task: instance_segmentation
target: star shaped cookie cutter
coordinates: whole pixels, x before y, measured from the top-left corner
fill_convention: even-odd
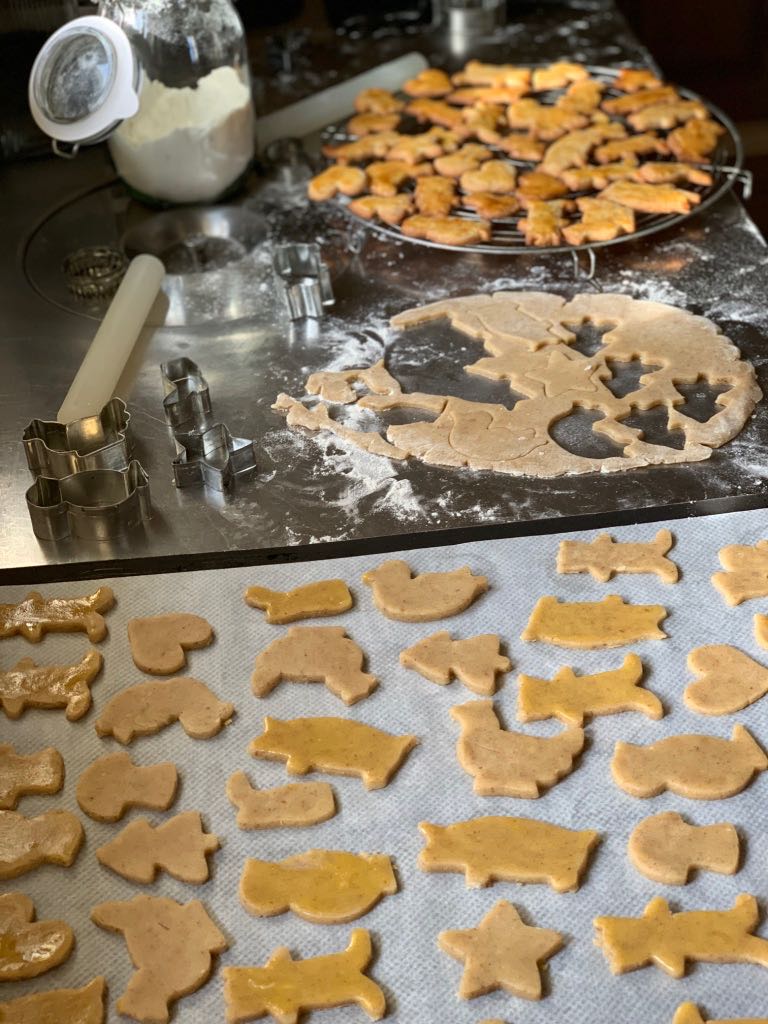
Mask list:
[[[78,419],[66,424],[35,419],[25,428],[22,438],[29,468],[34,475],[60,480],[74,474],[97,470],[123,470],[129,465],[132,448],[130,425],[131,417],[126,405],[120,398],[113,398],[103,408],[100,413]]]
[[[188,434],[176,434],[175,438],[178,455],[172,464],[176,487],[185,487],[191,484],[200,483],[222,492],[232,485],[236,476],[256,467],[254,441],[232,436],[225,424],[218,423],[202,432],[192,432]]]

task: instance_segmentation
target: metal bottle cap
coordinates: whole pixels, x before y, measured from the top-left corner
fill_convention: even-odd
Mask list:
[[[31,72],[28,91],[30,108],[36,124],[56,142],[76,147],[83,143],[93,143],[106,138],[123,120],[137,113],[139,103],[137,90],[138,66],[132,46],[126,34],[115,22],[100,16],[87,16],[69,22],[51,36],[38,54]]]

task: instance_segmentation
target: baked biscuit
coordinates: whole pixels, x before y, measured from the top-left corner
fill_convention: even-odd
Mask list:
[[[617,139],[627,135],[624,126],[618,122],[599,125],[593,125],[587,128],[570,132],[554,142],[547,148],[540,169],[550,174],[557,175],[568,167],[581,166],[587,163],[589,154],[596,145],[609,139]]]
[[[387,160],[374,162],[368,165],[365,172],[368,176],[370,192],[375,196],[382,197],[394,197],[403,183],[414,178],[432,173],[431,163],[426,162],[414,165],[394,160]]]
[[[483,63],[477,60],[470,60],[465,66],[463,70],[453,75],[453,82],[458,85],[492,85],[511,86],[524,91],[529,85],[531,80],[531,73],[530,69],[513,65],[499,65]]]
[[[477,169],[482,162],[492,157],[492,151],[485,146],[475,143],[467,143],[453,153],[436,158],[434,162],[434,170],[439,174],[446,177],[458,178],[467,171]]]
[[[414,195],[415,205],[420,214],[432,217],[447,216],[457,204],[456,184],[454,180],[433,175],[428,177],[422,177],[417,180]]]
[[[567,194],[568,189],[560,179],[543,171],[531,171],[521,175],[518,182],[517,193],[520,202],[524,205],[533,200],[545,201],[559,198]]]
[[[575,201],[581,214],[580,220],[563,228],[563,236],[570,245],[580,245],[586,242],[611,240],[622,234],[634,232],[635,228],[635,216],[632,210],[617,203],[602,199],[590,197],[583,197]]]
[[[538,68],[533,71],[532,82],[533,91],[543,91],[564,88],[571,83],[585,80],[589,78],[589,73],[583,65],[570,62],[556,62],[544,68]]]
[[[562,231],[566,224],[565,213],[573,204],[565,200],[543,201],[533,201],[529,202],[526,211],[526,217],[521,219],[518,224],[519,229],[524,233],[526,244],[537,246],[555,246],[562,243]]]
[[[407,163],[415,164],[423,160],[430,160],[447,153],[455,151],[459,145],[459,139],[455,134],[440,127],[433,127],[424,133],[413,135],[399,135],[387,154],[388,160],[401,160]]]
[[[394,226],[400,224],[402,220],[412,212],[413,208],[412,197],[406,193],[388,197],[372,196],[363,196],[350,202],[349,207],[350,211],[366,220],[370,220],[376,217],[383,222]]]
[[[512,86],[496,85],[489,85],[485,86],[471,86],[460,88],[449,94],[446,98],[449,102],[459,106],[470,106],[482,103],[509,104],[519,99],[526,92],[525,88],[517,88]]]
[[[436,68],[428,68],[418,73],[414,78],[406,81],[403,85],[403,92],[412,97],[441,97],[452,91],[453,86],[449,77],[444,71]]]
[[[590,114],[598,108],[602,99],[602,94],[605,88],[605,84],[595,79],[585,79],[587,80],[573,82],[568,88],[565,93],[558,98],[555,104],[559,108],[585,114]]]
[[[355,110],[359,113],[390,114],[401,111],[405,104],[394,96],[390,91],[379,88],[369,88],[359,93],[355,100]]]
[[[693,119],[705,120],[708,116],[708,110],[701,102],[694,100],[679,100],[672,103],[664,103],[647,107],[630,115],[627,120],[636,132],[657,129],[669,129]]]
[[[542,158],[545,148],[544,143],[524,133],[512,133],[500,138],[496,144],[499,149],[514,159],[536,162]]]
[[[499,128],[504,120],[503,106],[496,104],[483,102],[476,105],[462,108],[462,113],[466,131],[471,135],[475,136],[482,142],[490,144],[498,143],[501,138]]]
[[[711,173],[685,163],[671,162],[652,162],[643,163],[632,175],[634,180],[657,184],[676,184],[687,183],[704,186],[710,186],[713,180]]]
[[[663,86],[651,89],[645,89],[616,98],[605,100],[601,106],[602,110],[611,115],[624,116],[634,113],[649,106],[674,102],[680,99],[675,89],[671,86]]]
[[[353,141],[337,145],[326,145],[322,147],[323,154],[341,163],[356,163],[374,159],[381,159],[385,157],[388,151],[400,138],[399,133],[392,131],[386,131],[367,135]]]
[[[633,156],[628,156],[624,161],[599,165],[588,165],[584,167],[567,169],[562,172],[561,177],[570,190],[575,192],[604,189],[613,181],[632,177],[637,167],[637,159]]]
[[[668,184],[650,184],[622,180],[614,182],[601,192],[601,198],[612,200],[639,212],[650,213],[688,213],[692,207],[698,204],[701,198],[698,193],[677,188]]]
[[[328,168],[315,177],[308,183],[307,192],[310,199],[314,201],[324,201],[330,199],[340,192],[348,196],[355,196],[365,191],[368,181],[367,173],[360,168],[340,165],[335,165]]]
[[[704,163],[716,147],[718,138],[725,130],[722,126],[711,120],[691,120],[684,125],[675,129],[668,135],[667,140],[669,148],[679,161],[694,163]]]
[[[462,190],[469,193],[484,191],[496,194],[509,194],[514,190],[516,183],[516,174],[515,169],[502,160],[489,160],[481,165],[478,169],[468,171],[461,175],[460,182]]]
[[[491,224],[487,221],[461,218],[452,216],[432,217],[421,215],[415,215],[405,220],[400,227],[406,236],[425,239],[440,244],[458,246],[480,243],[489,241],[491,236]]]
[[[507,217],[516,212],[520,205],[518,200],[515,196],[499,195],[490,192],[485,191],[467,194],[462,199],[462,206],[473,210],[482,217],[488,220],[492,220]]]
[[[641,90],[658,88],[664,83],[649,69],[622,68],[612,84],[617,89],[625,93],[634,93]]]
[[[465,122],[461,110],[441,100],[423,97],[412,100],[405,108],[405,112],[413,116],[420,122],[428,122],[455,130],[465,129]]]
[[[507,121],[511,128],[527,129],[534,138],[550,141],[557,139],[569,132],[587,125],[589,121],[588,116],[575,112],[541,104],[531,98],[524,98],[510,105],[507,109]]]
[[[397,128],[401,117],[398,113],[384,114],[367,113],[356,115],[349,120],[347,127],[348,134],[356,138],[376,133],[392,131]]]
[[[653,132],[649,132],[624,138],[613,140],[597,147],[594,153],[594,158],[600,163],[610,163],[622,160],[629,155],[635,155],[640,156],[653,153],[660,155],[666,155],[670,152],[667,144]]]

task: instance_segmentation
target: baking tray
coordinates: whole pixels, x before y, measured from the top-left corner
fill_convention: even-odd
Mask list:
[[[103,933],[87,920],[88,910],[97,902],[151,892],[185,901],[200,897],[233,941],[219,964],[260,964],[282,943],[304,957],[342,949],[355,925],[371,929],[378,950],[371,973],[387,992],[390,1021],[411,1024],[444,1020],[465,1024],[492,1017],[515,1022],[671,1023],[675,1008],[689,998],[704,1008],[706,1019],[766,1015],[768,972],[751,965],[695,965],[681,982],[653,968],[614,978],[593,941],[592,919],[599,914],[639,915],[651,897],[662,893],[676,909],[726,909],[742,891],[765,898],[768,775],[759,776],[744,794],[725,801],[695,802],[668,794],[645,802],[628,797],[610,781],[609,762],[616,739],[647,743],[671,734],[699,731],[728,737],[736,720],[768,744],[764,701],[734,716],[707,719],[689,712],[682,701],[688,651],[705,643],[732,643],[764,662],[768,659],[752,639],[752,617],[768,603],[759,599],[730,610],[710,584],[719,548],[728,543],[752,544],[765,536],[765,513],[756,511],[670,523],[677,542],[670,555],[682,567],[682,582],[668,586],[653,576],[621,576],[604,585],[587,576],[555,574],[559,535],[489,541],[407,552],[407,561],[418,572],[467,566],[489,577],[491,588],[466,613],[434,624],[394,623],[377,613],[360,575],[381,562],[381,556],[111,580],[119,602],[108,618],[110,635],[102,646],[107,667],[93,687],[95,709],[79,723],[67,723],[62,712],[31,711],[17,722],[2,721],[2,738],[26,753],[53,744],[64,754],[67,776],[63,796],[23,798],[19,808],[28,815],[62,807],[77,811],[74,795],[78,775],[95,757],[119,745],[96,738],[92,722],[114,693],[142,678],[130,661],[125,625],[132,616],[186,610],[207,616],[218,633],[213,647],[191,653],[188,671],[236,706],[237,716],[217,738],[194,742],[177,725],[133,744],[129,751],[140,764],[172,759],[180,767],[181,791],[173,810],[200,809],[208,829],[222,836],[223,848],[213,859],[213,880],[201,887],[185,886],[164,875],[153,887],[136,887],[98,866],[93,851],[123,826],[84,821],[88,840],[72,869],[45,867],[8,884],[35,899],[39,918],[62,917],[74,926],[78,944],[70,962],[32,982],[3,986],[2,999],[42,989],[78,985],[103,972],[108,978],[112,1008],[131,971],[122,937]],[[551,593],[568,600],[595,600],[614,592],[633,602],[665,604],[669,639],[633,645],[648,667],[646,685],[663,699],[668,715],[657,723],[635,713],[599,718],[587,726],[588,744],[578,769],[538,801],[477,797],[455,758],[456,725],[448,715],[451,706],[474,698],[460,683],[441,688],[398,666],[399,651],[440,628],[460,637],[496,630],[506,642],[515,669],[504,681],[496,700],[506,725],[515,728],[516,671],[550,678],[561,664],[586,672],[616,668],[630,648],[577,652],[518,640],[537,597]],[[422,738],[388,788],[367,793],[358,779],[331,777],[340,808],[337,818],[309,829],[240,833],[223,791],[228,775],[243,768],[260,788],[287,781],[283,764],[251,760],[246,749],[265,716],[340,715]],[[269,625],[242,601],[245,587],[256,582],[277,590],[338,575],[351,585],[357,602],[351,611],[320,624],[344,626],[365,651],[381,686],[369,698],[348,709],[320,685],[282,683],[266,700],[252,697],[249,682],[254,656],[285,628]],[[417,867],[421,819],[444,824],[483,814],[521,815],[601,831],[603,838],[580,891],[558,895],[545,886],[500,885],[468,891],[460,874],[423,874]],[[269,919],[252,918],[240,907],[236,889],[246,856],[274,859],[314,847],[390,853],[402,888],[353,925],[319,926],[288,915]],[[537,925],[565,933],[565,948],[550,960],[547,998],[533,1004],[499,993],[464,1003],[455,998],[462,967],[435,947],[441,929],[472,927],[502,897],[511,901]],[[699,824],[732,820],[741,831],[746,851],[742,870],[733,877],[703,873],[685,888],[661,887],[638,874],[626,859],[626,840],[639,819],[672,808]],[[54,635],[33,647],[18,637],[0,642],[0,664],[5,669],[26,655],[44,662],[76,661],[88,644],[80,635]],[[203,990],[177,1004],[176,1024],[200,1024],[223,1019],[222,981],[217,975]],[[311,1020],[350,1024],[366,1019],[357,1007],[317,1013]],[[650,540],[664,523],[613,530],[619,540]],[[47,594],[81,594],[89,586],[82,582],[47,586]],[[561,726],[549,722],[523,727],[533,735],[555,734]],[[3,587],[0,602],[20,599],[28,588]]]

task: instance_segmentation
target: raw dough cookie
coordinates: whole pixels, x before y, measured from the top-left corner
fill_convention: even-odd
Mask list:
[[[106,1019],[104,1001],[106,990],[106,980],[102,977],[98,977],[82,988],[53,990],[20,997],[6,1002],[0,1002],[0,1019],[8,1024],[103,1024]]]
[[[267,611],[265,618],[268,623],[285,624],[302,619],[338,615],[350,609],[353,603],[352,595],[346,583],[338,578],[303,585],[286,592],[280,592],[257,586],[249,587],[245,593],[245,601],[249,606]]]
[[[763,1017],[757,1018],[721,1019],[706,1022],[695,1004],[688,1002],[679,1006],[673,1018],[672,1024],[768,1024],[768,1018]]]
[[[110,701],[95,724],[97,734],[102,737],[110,735],[124,745],[130,744],[136,736],[154,734],[175,721],[179,721],[187,734],[196,739],[207,739],[217,734],[235,713],[232,704],[219,701],[206,685],[193,678],[179,677],[174,679],[143,682],[125,689]]]
[[[733,825],[726,823],[703,826],[689,825],[677,812],[665,812],[643,820],[634,829],[628,842],[628,854],[636,869],[651,880],[668,885],[686,885],[691,871],[697,869],[732,875],[738,868],[740,853],[739,835]]]
[[[364,974],[372,955],[370,935],[365,929],[354,929],[348,947],[341,952],[305,959],[294,959],[287,947],[277,948],[263,967],[225,967],[222,971],[228,1024],[242,1024],[269,1015],[279,1024],[296,1024],[303,1011],[356,1004],[373,1020],[380,1020],[386,1013],[386,998],[378,985]]]
[[[0,894],[0,982],[24,980],[37,977],[69,959],[74,943],[74,935],[69,925],[60,920],[35,921],[35,907],[31,900],[20,892]],[[6,1019],[0,1003],[0,1020]]]
[[[602,948],[613,974],[621,974],[654,964],[678,980],[684,976],[687,960],[716,963],[752,963],[768,968],[768,940],[752,935],[760,918],[755,896],[740,894],[736,899],[733,909],[726,911],[699,911],[672,913],[666,900],[657,896],[647,905],[640,918],[598,917],[594,923],[599,935],[595,942]]]
[[[8,718],[19,719],[27,707],[44,708],[66,707],[66,716],[69,721],[76,721],[86,714],[92,703],[90,686],[102,668],[103,658],[99,652],[92,650],[85,655],[81,662],[71,666],[37,666],[32,659],[23,659],[12,669],[6,672],[0,671],[0,704]]]
[[[646,746],[617,741],[610,768],[616,785],[632,796],[644,798],[658,795],[667,790],[692,799],[706,800],[727,798],[740,792],[748,786],[755,774],[768,769],[768,756],[745,727],[735,725],[730,740],[708,735],[683,735],[669,737]]]
[[[654,540],[646,543],[615,542],[608,533],[601,534],[590,542],[563,540],[559,546],[556,570],[560,573],[590,573],[598,582],[607,582],[617,573],[631,573],[654,574],[667,583],[678,582],[679,572],[677,565],[666,557],[674,542],[670,530],[664,529],[658,531]]]
[[[750,705],[768,693],[768,669],[734,647],[727,645],[709,645],[694,649],[689,653],[687,661],[688,668],[697,675],[697,679],[686,687],[684,694],[685,703],[692,710],[700,714],[713,715],[731,714]]]
[[[196,615],[181,613],[134,619],[128,622],[128,635],[133,661],[140,670],[152,675],[173,675],[185,667],[187,663],[186,651],[206,647],[213,641],[214,635],[212,627],[204,618]]]
[[[330,717],[298,718],[286,721],[266,716],[264,733],[250,743],[249,750],[252,756],[273,760],[285,760],[288,774],[303,775],[315,770],[336,774],[360,776],[367,790],[384,788],[405,759],[408,753],[418,742],[418,737],[410,735],[396,736],[357,721]]]
[[[719,551],[720,562],[725,571],[716,573],[711,578],[713,584],[728,605],[735,606],[749,599],[768,596],[768,541],[760,540],[753,547],[742,545],[728,545]]]
[[[101,587],[94,594],[81,598],[46,598],[37,592],[31,592],[21,603],[0,605],[0,638],[19,634],[31,642],[39,642],[46,632],[85,632],[92,643],[100,642],[107,635],[107,627],[102,613],[109,611],[115,604],[114,592],[108,587]]]
[[[130,881],[141,884],[149,884],[155,880],[158,871],[164,871],[180,881],[196,885],[206,882],[210,876],[207,857],[220,848],[219,836],[205,833],[199,811],[189,811],[177,815],[155,827],[145,817],[132,820],[114,839],[96,850],[96,856],[100,863]]]
[[[441,685],[446,685],[455,677],[476,694],[490,696],[496,691],[496,675],[510,671],[511,661],[500,654],[500,637],[494,634],[484,634],[462,640],[452,640],[449,631],[440,631],[420,641],[400,654],[400,663],[405,667],[416,671],[425,678]]]
[[[212,956],[228,949],[229,942],[212,921],[202,903],[196,900],[181,904],[169,898],[140,895],[129,901],[104,902],[93,907],[90,917],[95,924],[107,931],[123,933],[131,960],[136,970],[115,1005],[118,1012],[145,1024],[164,1024],[169,1020],[171,1004],[183,996],[195,992],[207,982],[212,970]]]
[[[768,615],[756,614],[754,617],[754,631],[756,641],[764,648],[768,648]]]
[[[68,867],[73,864],[78,854],[84,838],[83,828],[78,818],[69,811],[51,811],[36,817],[28,818],[15,811],[0,811],[0,879],[14,878],[46,863]]]
[[[323,822],[335,816],[336,810],[334,791],[328,783],[322,782],[295,783],[264,790],[258,790],[251,786],[246,774],[240,770],[229,777],[227,784],[227,796],[231,804],[237,808],[237,824],[240,829],[247,830],[280,827],[292,827],[307,826]]]
[[[178,784],[178,774],[175,764],[166,762],[145,766],[137,766],[126,752],[118,752],[103,756],[91,764],[81,775],[77,783],[76,798],[81,810],[94,820],[111,823],[120,820],[130,808],[138,807],[166,811],[175,800]]]
[[[628,654],[621,668],[590,675],[577,675],[570,666],[560,668],[551,681],[520,674],[519,683],[517,719],[523,723],[556,717],[568,725],[581,726],[586,716],[613,714],[624,711],[642,712],[652,719],[663,718],[663,705],[657,696],[639,685],[643,674],[643,663],[636,654]]]
[[[502,899],[489,911],[476,928],[442,931],[437,938],[439,947],[455,959],[463,961],[464,969],[458,993],[461,999],[471,999],[501,989],[520,998],[539,1000],[542,996],[541,965],[562,947],[564,937],[556,931],[525,925],[513,905]]]
[[[400,560],[390,560],[363,575],[362,581],[372,588],[374,603],[386,617],[400,621],[413,622],[431,621],[455,615],[469,607],[477,597],[488,589],[487,577],[474,575],[467,566],[450,572],[428,573],[413,576],[407,562]]]
[[[562,602],[552,596],[540,598],[520,639],[531,642],[540,641],[572,648],[593,648],[621,646],[640,640],[666,638],[667,634],[659,626],[668,613],[661,605],[633,605],[616,595],[609,595],[599,602]]]
[[[18,755],[13,746],[2,744],[0,748],[0,810],[12,810],[16,808],[19,798],[24,795],[39,794],[55,794],[61,790],[64,777],[64,764],[61,755],[55,748],[49,747],[30,755]]]
[[[485,887],[496,881],[549,884],[556,892],[574,891],[578,889],[591,853],[600,841],[599,833],[589,830],[575,831],[539,820],[504,816],[487,816],[443,826],[423,822],[418,825],[427,842],[419,857],[419,867],[426,872],[464,872],[467,887]]]
[[[239,891],[241,902],[250,913],[262,917],[278,915],[290,911],[311,922],[322,924],[345,923],[365,915],[383,896],[395,893],[398,888],[390,857],[380,854],[354,854],[348,852],[315,849],[274,862],[254,859],[245,860]]]
[[[376,676],[362,672],[365,656],[360,647],[347,636],[345,627],[311,627],[293,626],[286,633],[275,640],[257,656],[251,680],[253,693],[259,697],[265,697],[282,681],[321,682],[347,705],[353,705],[367,696],[377,687]]]
[[[474,793],[483,796],[510,796],[522,798],[539,798],[541,789],[548,789],[573,770],[575,759],[584,747],[584,734],[581,728],[567,728],[554,737],[539,737],[502,729],[490,699],[470,702],[451,708],[451,716],[460,723],[461,735],[457,745],[457,756],[462,768],[474,778]]]

